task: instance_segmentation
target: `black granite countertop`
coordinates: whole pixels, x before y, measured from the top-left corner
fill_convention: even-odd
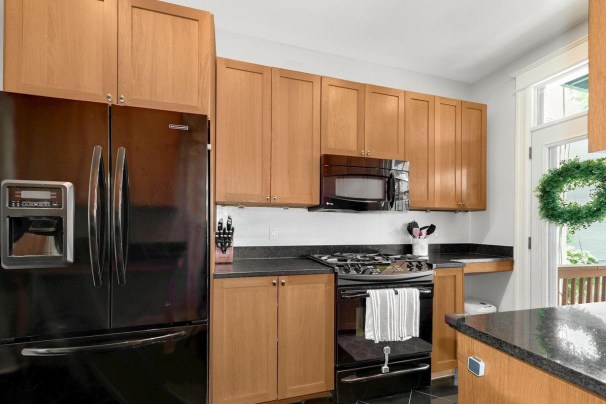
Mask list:
[[[567,306],[467,316],[447,315],[447,323],[459,331],[508,354],[602,397],[606,398],[606,302]]]
[[[269,276],[294,275],[319,274],[327,274],[334,273],[334,269],[306,258],[251,258],[247,259],[235,259],[233,264],[215,264],[214,278],[229,278],[246,277]]]

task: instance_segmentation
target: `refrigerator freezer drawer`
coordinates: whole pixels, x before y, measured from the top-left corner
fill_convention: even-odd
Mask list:
[[[0,402],[27,402],[64,403],[68,402],[99,403],[117,402],[126,403],[149,403],[153,402],[172,403],[205,403],[207,398],[207,325],[180,327],[61,340],[44,341],[0,346]]]

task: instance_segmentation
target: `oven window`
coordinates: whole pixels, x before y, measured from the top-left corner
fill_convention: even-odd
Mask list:
[[[352,200],[375,201],[384,201],[386,198],[386,180],[382,177],[366,177],[346,176],[344,177],[337,177],[334,179],[335,183],[335,197],[339,199]]]

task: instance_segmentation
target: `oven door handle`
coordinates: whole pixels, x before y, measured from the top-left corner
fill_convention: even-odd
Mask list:
[[[372,375],[360,377],[356,375],[352,375],[342,378],[341,381],[343,383],[356,383],[396,376],[413,373],[421,372],[426,370],[430,368],[430,364],[423,364],[414,368],[408,369],[397,370],[392,372],[386,373],[380,373]]]
[[[366,293],[361,293],[359,294],[354,294],[342,295],[343,298],[348,299],[352,299],[368,297],[370,296]]]
[[[357,292],[349,294],[343,293],[342,292],[341,297],[345,299],[351,299],[369,297],[368,293],[364,292]],[[420,294],[430,294],[432,293],[431,289],[418,288]]]

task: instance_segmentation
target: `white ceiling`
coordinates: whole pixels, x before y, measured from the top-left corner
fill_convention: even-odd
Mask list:
[[[588,1],[584,0],[319,0],[312,1],[298,0],[182,0],[178,1],[209,10],[215,14],[215,24],[217,29],[374,63],[466,82],[473,83],[535,48],[587,19]]]

